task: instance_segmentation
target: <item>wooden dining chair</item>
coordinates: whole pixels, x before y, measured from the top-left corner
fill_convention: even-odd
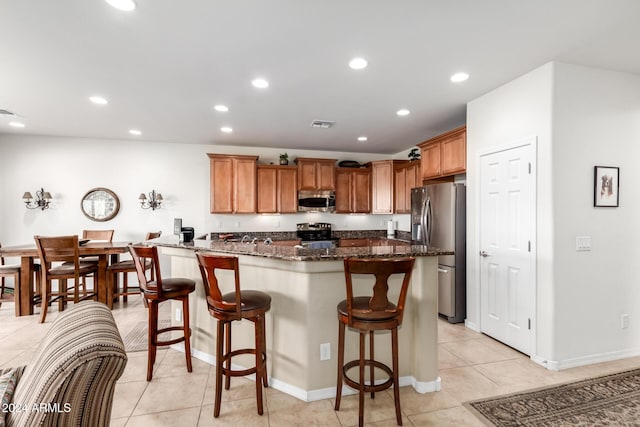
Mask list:
[[[79,240],[77,235],[71,236],[58,236],[54,237],[34,236],[39,257],[43,266],[43,278],[41,288],[41,310],[40,323],[45,322],[48,304],[58,299],[59,311],[64,310],[65,304],[71,299],[75,304],[79,301],[97,297],[95,293],[87,293],[80,296],[79,288],[89,275],[93,275],[94,279],[98,268],[97,264],[80,262],[79,253]],[[58,280],[58,290],[54,291],[51,284],[53,280]],[[73,286],[67,286],[67,281],[73,279]],[[63,263],[57,266],[53,263]]]
[[[111,242],[114,234],[114,230],[83,230],[82,239],[85,240],[90,240],[107,242]],[[86,263],[94,263],[97,265],[99,261],[99,257],[92,255],[88,255],[82,256],[81,254],[80,258],[81,262]],[[86,283],[87,282],[83,281],[82,286],[82,294],[85,295],[87,294],[87,288]]]
[[[4,295],[9,289],[15,295],[15,289],[21,287],[21,266],[17,264],[6,264],[4,257],[0,256],[0,306]],[[35,283],[36,287],[34,291],[34,296],[32,300],[32,305],[39,301],[41,281],[41,273],[40,264],[34,264],[33,267],[36,279]],[[5,282],[5,279],[10,277],[13,278],[13,288],[8,287]],[[15,304],[20,304],[17,300]],[[2,246],[0,243],[0,249]]]
[[[128,273],[136,273],[136,268],[133,259],[119,261],[108,266],[107,271],[107,304],[109,308],[113,308],[113,301],[122,297],[122,301],[126,303],[129,295],[133,295],[140,294],[143,298],[143,302],[146,308],[148,304],[139,285],[133,286],[129,286],[128,281]],[[146,241],[160,237],[162,232],[149,232],[146,236]],[[150,269],[151,280],[154,280],[154,272],[152,268],[151,260],[145,260],[145,269]],[[119,286],[118,275],[122,272],[122,287]]]

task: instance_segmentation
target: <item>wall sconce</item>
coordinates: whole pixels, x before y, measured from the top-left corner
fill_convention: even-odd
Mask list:
[[[163,200],[161,193],[156,193],[154,189],[149,193],[149,197],[147,198],[144,193],[141,193],[138,199],[140,201],[142,209],[150,209],[155,210],[160,208]]]
[[[52,196],[49,192],[45,192],[43,188],[40,190],[36,191],[36,198],[32,203],[33,197],[30,192],[25,192],[22,198],[25,203],[26,209],[40,209],[44,211],[45,209],[49,208],[50,201],[52,200]]]

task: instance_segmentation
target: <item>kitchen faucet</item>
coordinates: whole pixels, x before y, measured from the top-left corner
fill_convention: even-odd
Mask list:
[[[255,244],[255,243],[257,239],[257,237],[254,237],[251,242],[251,244]]]
[[[264,241],[263,243],[266,245],[271,245],[273,242],[271,238],[269,237],[267,237]]]
[[[248,244],[248,240],[250,239],[250,236],[248,235],[244,235],[241,240],[241,243],[245,243],[245,238],[247,241]]]

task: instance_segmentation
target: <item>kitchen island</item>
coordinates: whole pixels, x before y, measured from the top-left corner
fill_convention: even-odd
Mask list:
[[[337,343],[338,327],[336,305],[345,298],[344,257],[379,258],[415,256],[416,260],[406,304],[403,324],[399,330],[400,386],[411,385],[419,392],[438,391],[440,387],[437,366],[437,256],[452,253],[422,246],[413,246],[404,244],[369,247],[346,247],[331,249],[306,249],[276,245],[228,243],[198,240],[192,243],[179,243],[161,239],[154,242],[171,264],[171,276],[192,278],[197,282],[196,292],[190,296],[190,314],[192,333],[192,352],[194,356],[213,364],[215,351],[215,320],[208,313],[204,289],[194,252],[198,250],[219,254],[239,256],[241,288],[264,291],[272,296],[271,310],[267,314],[267,343],[270,386],[305,401],[311,401],[334,396],[337,376]],[[243,321],[234,325],[233,340],[234,348],[253,346],[253,324]],[[375,342],[376,359],[390,365],[390,333],[380,333]],[[345,360],[357,359],[357,333],[347,330]],[[365,276],[354,281],[354,288],[370,292],[373,276]],[[219,272],[219,278],[223,285],[223,291],[233,291],[233,284],[229,272]],[[320,344],[330,345],[330,359],[321,361]],[[253,359],[240,357],[233,360],[241,366],[253,366]],[[394,286],[390,286],[390,299],[398,298]],[[174,323],[179,304],[172,307]],[[391,277],[390,282],[400,284],[400,277]]]

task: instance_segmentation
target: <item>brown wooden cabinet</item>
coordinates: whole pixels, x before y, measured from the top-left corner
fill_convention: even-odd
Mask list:
[[[419,161],[414,161],[406,163],[395,165],[394,174],[394,184],[395,188],[394,201],[394,213],[411,213],[411,189],[420,186],[422,181],[420,163]]]
[[[421,150],[421,157],[422,179],[425,180],[449,176],[466,172],[466,126],[463,126],[436,137],[418,144]]]
[[[385,160],[381,161],[375,161],[370,163],[372,170],[372,214],[394,214],[394,192],[395,188],[394,179],[395,177],[394,170],[396,166],[408,163],[408,161],[398,160]]]
[[[336,179],[335,191],[336,195],[336,213],[371,213],[371,168],[337,168],[335,173]]]
[[[257,165],[257,213],[293,213],[297,212],[297,168],[293,166],[263,165]]]
[[[335,167],[336,159],[297,158],[296,161],[298,169],[298,190],[335,190]]]
[[[232,155],[213,154],[209,153],[210,163],[210,213],[256,213],[256,168],[257,156]]]

